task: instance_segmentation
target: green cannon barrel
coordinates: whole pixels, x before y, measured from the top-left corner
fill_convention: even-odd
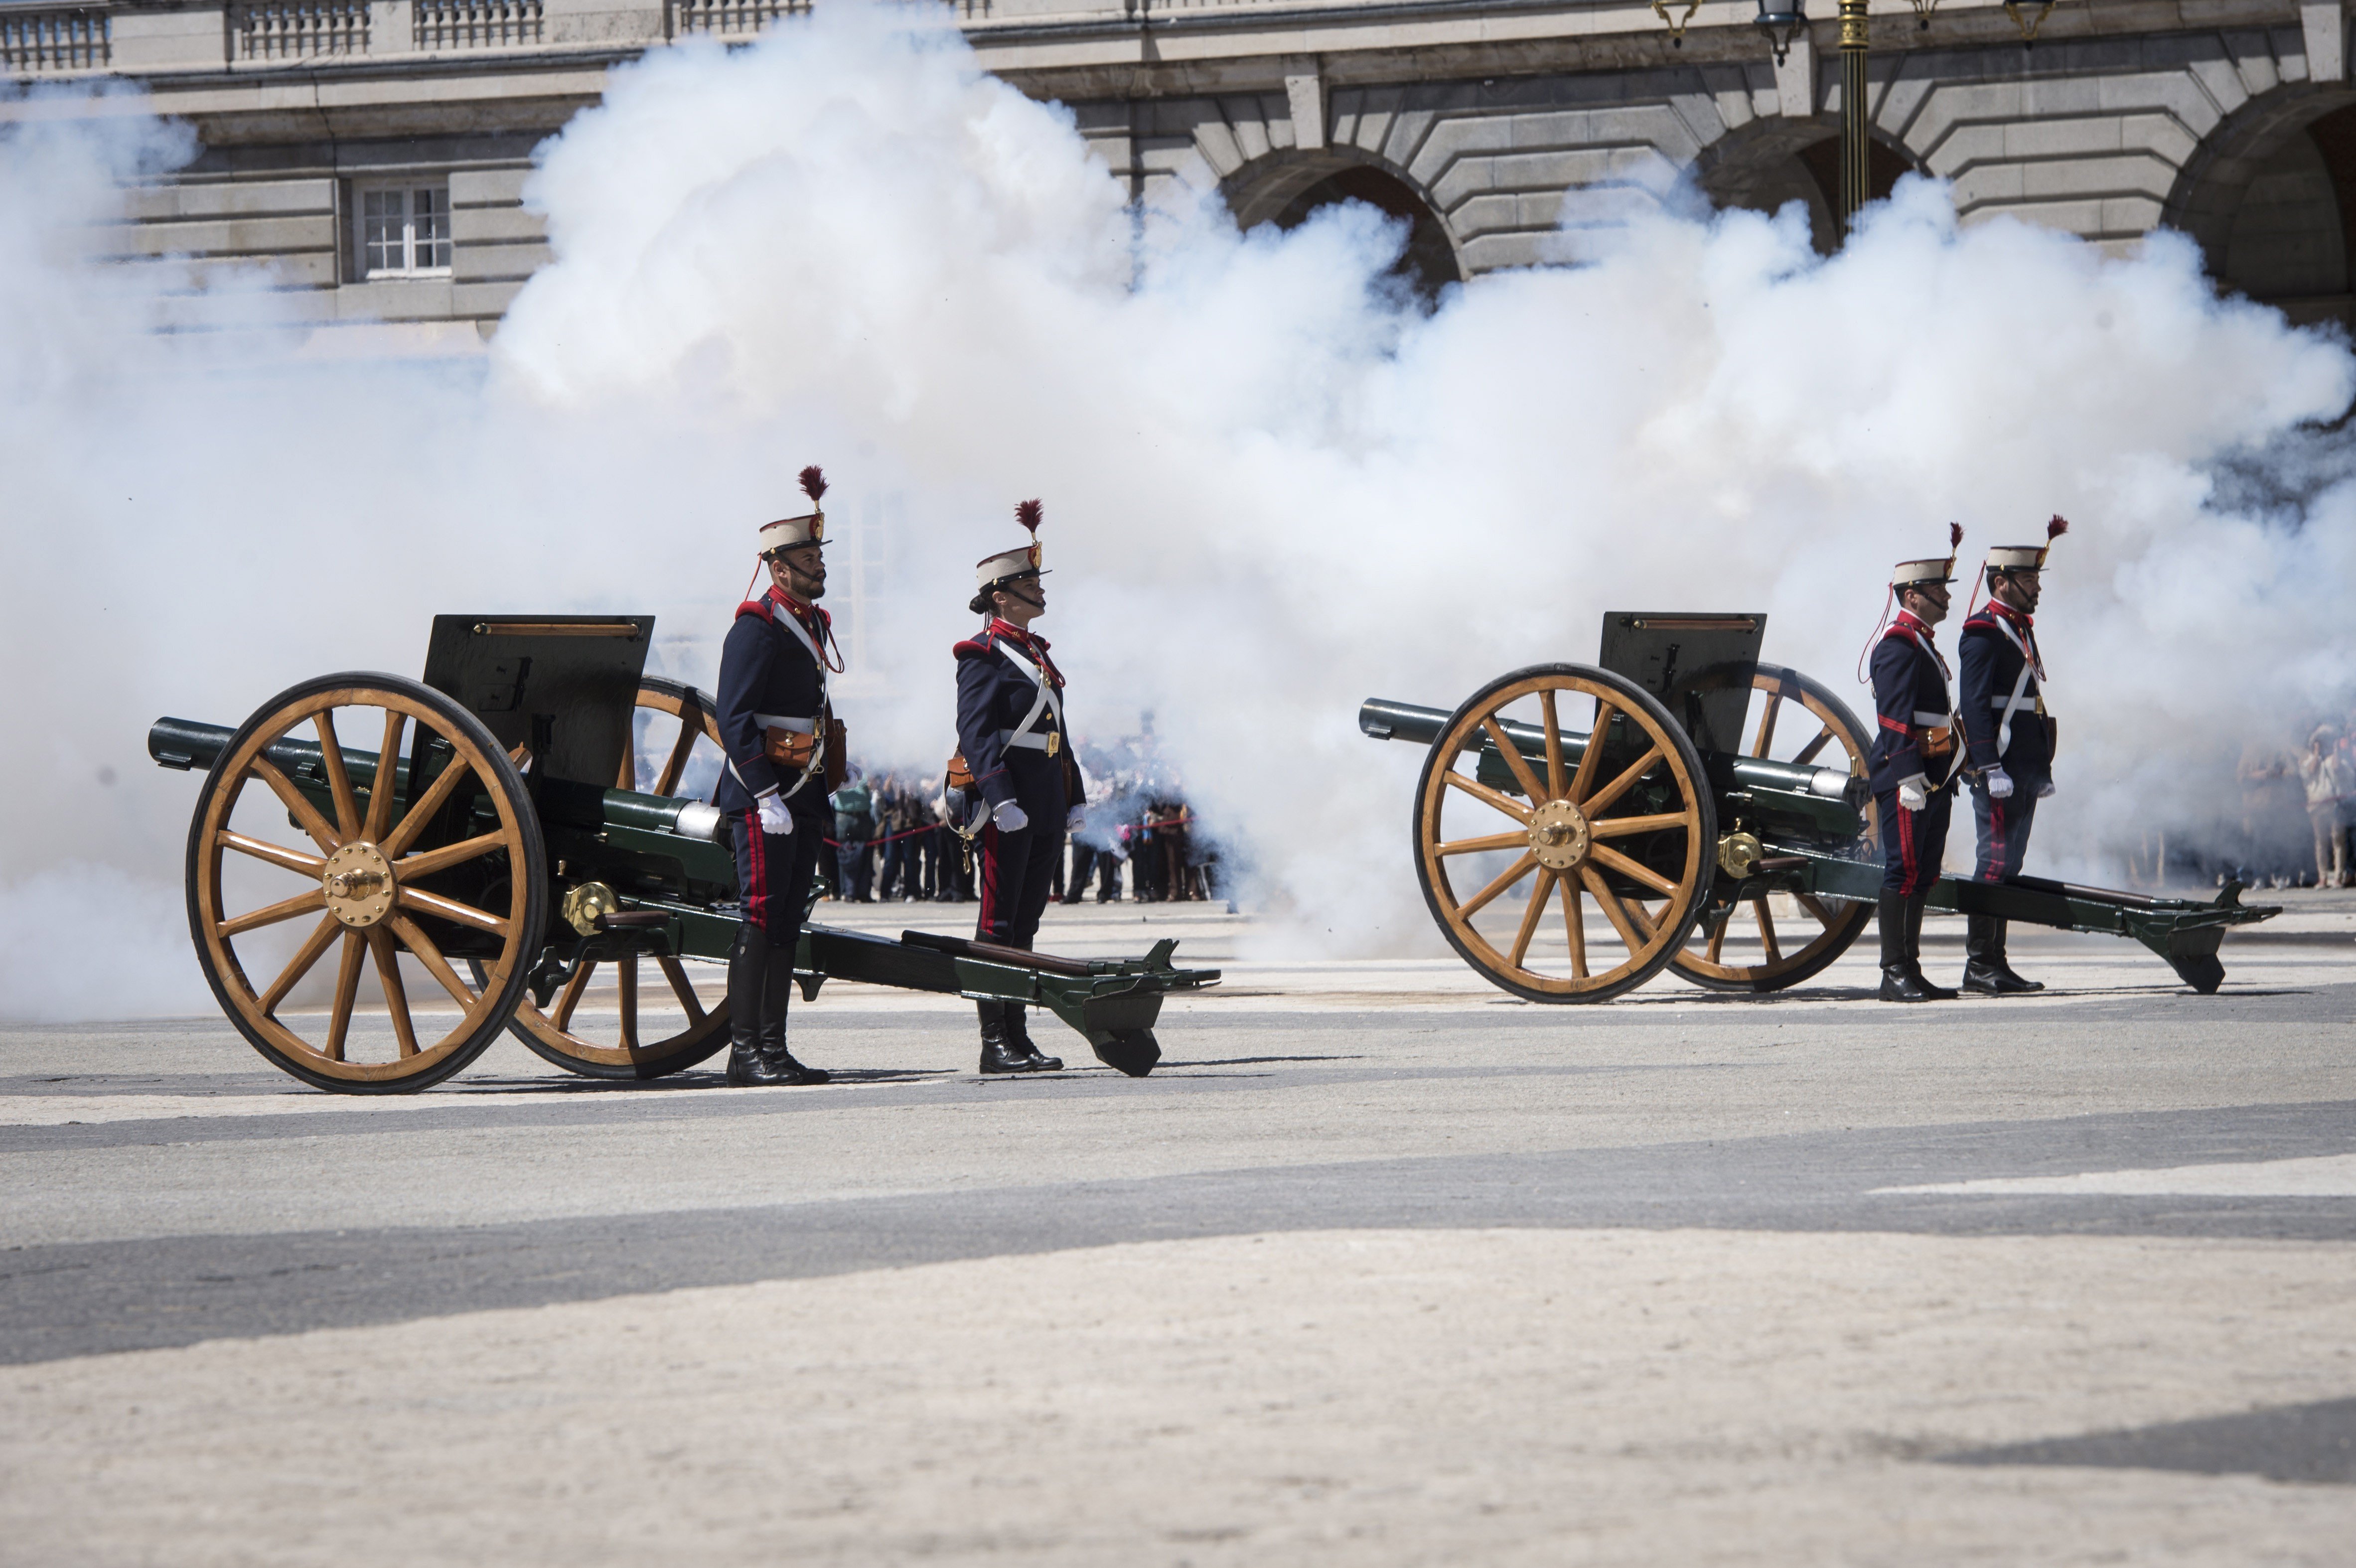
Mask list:
[[[1714,770],[1721,761],[1739,788],[1843,803],[1852,809],[1862,809],[1869,794],[1866,782],[1841,769],[1817,767],[1731,754],[1710,754],[1703,759]],[[1449,712],[1373,698],[1362,704],[1358,720],[1363,732],[1376,739],[1397,740],[1427,746],[1438,739],[1451,716]],[[1507,720],[1501,727],[1526,758],[1535,761],[1544,756],[1544,734],[1537,726]],[[1587,736],[1567,731],[1560,739],[1565,763],[1575,763],[1583,755]]]
[[[684,838],[701,846],[714,843],[726,818],[716,808],[701,803],[639,794],[560,779],[543,780],[538,793],[542,821],[593,832],[618,828]],[[234,733],[229,728],[166,717],[151,726],[148,741],[149,755],[161,766],[181,770],[210,769]],[[326,773],[317,742],[288,738],[275,743],[263,753],[302,788],[326,798]],[[346,768],[356,788],[365,793],[375,788],[378,753],[347,746],[341,749]],[[406,790],[409,763],[396,762],[392,784],[397,792]]]

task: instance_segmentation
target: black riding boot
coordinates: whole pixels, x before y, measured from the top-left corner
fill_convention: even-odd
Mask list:
[[[1929,1000],[1953,1000],[1959,994],[1954,989],[1936,986],[1923,976],[1921,965],[1921,932],[1927,898],[1927,891],[1909,897],[1906,906],[1908,962],[1912,977]]]
[[[985,1075],[1026,1072],[1033,1070],[1032,1061],[1016,1048],[1010,1038],[1006,1016],[1011,1009],[1009,1004],[994,1001],[977,1001],[981,1043],[979,1071]]]
[[[1027,1030],[1027,1008],[1021,1004],[1005,1004],[1004,1017],[1009,1045],[1014,1052],[1022,1056],[1034,1072],[1055,1072],[1063,1070],[1063,1060],[1045,1056],[1030,1039]]]
[[[827,1083],[828,1074],[803,1066],[792,1058],[785,1044],[786,1018],[792,980],[792,949],[774,947],[764,929],[748,922],[742,925],[730,959],[728,987],[731,1048],[725,1081],[734,1087]]]
[[[771,943],[766,953],[758,1047],[760,1060],[768,1082],[797,1085],[814,1085],[830,1082],[830,1073],[802,1064],[791,1055],[787,1040],[787,1014],[792,995],[794,949]]]
[[[730,1051],[725,1080],[732,1086],[756,1086],[778,1082],[766,1069],[760,1051],[769,947],[766,931],[748,921],[742,924],[731,955],[728,975]]]
[[[1932,999],[1911,961],[1908,925],[1908,901],[1904,895],[1885,890],[1879,901],[1879,927],[1881,979],[1879,999],[1894,1002],[1921,1002]]]
[[[2006,955],[2007,922],[1995,917],[1972,916],[1973,929],[1964,982],[1965,989],[1994,996],[2019,994],[2043,990],[2043,983],[2029,981],[2010,970]]]

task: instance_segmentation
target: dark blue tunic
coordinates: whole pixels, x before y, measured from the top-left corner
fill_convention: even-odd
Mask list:
[[[1969,749],[1969,765],[1976,773],[1998,764],[2028,795],[2051,776],[2052,736],[2042,713],[2039,679],[2041,667],[2031,616],[1992,601],[1965,623],[1959,639],[1960,712]],[[2009,704],[2012,714],[2008,734],[2004,720]]]
[[[2040,688],[2041,667],[2031,615],[1993,600],[1965,623],[1959,641],[1961,714],[1968,743],[1977,843],[1974,880],[1997,882],[2020,874],[2039,795],[2051,778],[2052,730],[2043,713]],[[1989,794],[1984,778],[1987,769],[2000,765],[2015,785],[2011,796],[1998,801]]]
[[[1884,891],[1912,896],[1925,892],[1938,876],[1952,814],[1952,795],[1943,787],[1955,766],[1960,748],[1953,732],[1945,666],[1936,652],[1933,630],[1903,611],[1875,649],[1871,667],[1877,714],[1877,735],[1869,753],[1869,776],[1877,804],[1885,866]],[[1931,793],[1922,811],[1909,811],[1899,803],[1898,785],[1920,773]],[[1933,756],[1933,731],[1948,729],[1947,751]]]
[[[798,937],[825,833],[827,800],[822,766],[798,784],[793,771],[782,771],[765,755],[764,727],[782,718],[821,725],[826,694],[825,668],[814,649],[824,645],[830,623],[823,610],[797,604],[774,587],[765,598],[741,605],[723,645],[717,694],[717,720],[727,761],[714,801],[729,816],[745,920],[766,930],[773,942],[793,943]],[[784,791],[795,828],[789,837],[761,833],[755,796],[774,787]]]
[[[976,810],[987,814],[1003,801],[1015,801],[1029,820],[1023,830],[1004,834],[993,824],[984,827],[978,840],[977,891],[980,901],[976,939],[1024,948],[1032,946],[1063,846],[1067,811],[1086,799],[1061,710],[1064,679],[1047,654],[1048,643],[1001,620],[993,620],[976,639],[958,643],[958,741],[983,802]]]

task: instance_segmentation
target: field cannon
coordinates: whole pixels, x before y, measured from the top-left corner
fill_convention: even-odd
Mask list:
[[[1765,615],[1608,613],[1597,665],[1547,664],[1514,671],[1485,685],[1451,712],[1373,699],[1359,709],[1363,733],[1428,747],[1414,798],[1412,833],[1417,877],[1430,912],[1453,950],[1500,988],[1537,1002],[1591,1002],[1622,995],[1665,969],[1706,988],[1767,993],[1804,982],[1837,960],[1873,920],[1882,879],[1875,807],[1865,780],[1870,733],[1828,688],[1795,670],[1759,662]],[[2211,901],[2168,899],[2022,877],[1996,884],[1941,879],[1928,907],[2136,939],[2166,959],[2193,990],[2212,993],[2223,978],[2218,951],[2225,928],[2271,918],[2278,909],[2241,905],[2235,883]]]
[[[166,717],[150,728],[149,753],[163,767],[205,772],[187,840],[186,879],[190,931],[199,963],[228,1019],[265,1059],[317,1088],[358,1093],[417,1091],[463,1070],[507,1029],[555,1065],[594,1078],[649,1079],[685,1070],[727,1044],[727,1002],[701,998],[682,961],[725,959],[739,923],[734,869],[721,813],[689,784],[721,765],[714,702],[692,688],[644,675],[652,616],[436,616],[423,682],[373,672],[325,675],[280,692],[234,730]],[[806,924],[795,966],[806,999],[830,977],[1045,1008],[1080,1032],[1107,1064],[1142,1077],[1161,1055],[1152,1031],[1164,994],[1215,984],[1218,971],[1175,967],[1173,939],[1133,959],[1076,960],[913,931],[898,939]],[[390,1020],[390,1040],[363,1041],[352,1029],[363,976],[372,969]],[[314,1015],[286,1004],[332,949],[337,956],[330,1005]],[[616,977],[617,1008],[585,1013],[582,1005],[600,967]],[[421,1007],[409,995],[421,977],[449,999]]]

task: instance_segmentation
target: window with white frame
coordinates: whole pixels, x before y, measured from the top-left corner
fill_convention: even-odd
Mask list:
[[[453,263],[448,186],[411,182],[365,186],[357,191],[357,251],[360,278],[374,279],[447,275]]]

